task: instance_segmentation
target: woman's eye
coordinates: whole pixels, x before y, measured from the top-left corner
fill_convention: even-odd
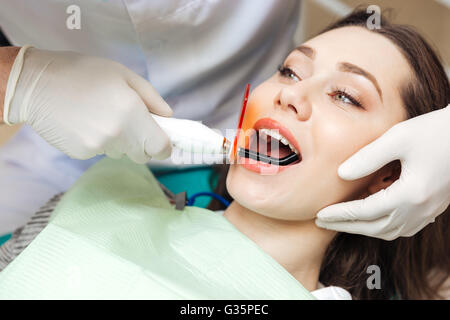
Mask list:
[[[338,100],[340,100],[345,103],[352,103],[352,101],[345,95],[341,93],[337,93],[335,97]]]
[[[362,105],[357,99],[353,97],[349,94],[345,92],[340,90],[337,90],[329,94],[334,100],[347,104],[353,105],[358,107],[362,107]]]
[[[302,79],[298,76],[297,76],[295,72],[291,69],[287,67],[283,66],[279,66],[278,70],[281,76],[285,77],[286,78],[298,81],[299,81]]]

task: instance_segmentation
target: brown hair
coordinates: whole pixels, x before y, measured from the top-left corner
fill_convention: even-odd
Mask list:
[[[450,276],[450,235],[448,231],[450,215],[450,207],[433,222],[413,236],[389,241],[354,234],[338,233],[327,249],[322,263],[319,280],[325,285],[339,286],[349,291],[355,299],[430,299],[443,298],[439,294],[443,284]],[[381,28],[370,30],[388,38],[398,47],[408,62],[415,76],[399,90],[409,119],[413,117],[443,108],[450,102],[450,87],[448,78],[436,53],[418,32],[409,26],[392,24],[382,14],[381,19]],[[364,10],[359,9],[328,27],[320,33],[347,26],[366,27],[366,22],[370,15]],[[377,265],[381,270],[381,289],[368,289],[366,282],[369,276],[366,269],[371,265]],[[216,191],[231,199],[225,188],[225,181],[228,168],[222,168]],[[209,208],[218,209],[218,203],[212,202]]]

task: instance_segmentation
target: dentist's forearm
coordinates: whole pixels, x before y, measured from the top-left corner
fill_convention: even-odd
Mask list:
[[[1,47],[0,50],[0,124],[4,123],[3,122],[4,98],[5,98],[6,88],[9,76],[12,66],[19,51],[21,47]]]

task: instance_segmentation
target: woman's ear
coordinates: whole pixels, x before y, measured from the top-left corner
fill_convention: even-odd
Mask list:
[[[369,195],[373,194],[383,189],[387,188],[400,177],[401,171],[401,164],[399,160],[396,160],[386,165],[373,174],[374,175],[367,189]]]

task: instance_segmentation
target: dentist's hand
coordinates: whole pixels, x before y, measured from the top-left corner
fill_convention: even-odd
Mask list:
[[[320,227],[351,233],[361,234],[388,240],[392,240],[402,236],[412,236],[430,223],[450,205],[450,105],[443,109],[432,112],[397,124],[378,139],[362,149],[341,165],[338,171],[340,177],[347,180],[354,180],[365,176],[379,169],[391,161],[399,159],[402,167],[400,178],[389,187],[364,199],[333,205],[323,209],[318,213],[316,223]]]
[[[22,60],[21,51],[16,58],[8,80],[5,97],[4,122],[11,124],[27,123],[42,137],[49,143],[73,158],[87,159],[102,153],[117,159],[124,154],[137,163],[145,163],[152,157],[160,159],[168,157],[171,152],[171,145],[167,136],[152,118],[150,112],[164,116],[171,116],[172,112],[167,104],[147,81],[122,65],[106,59],[86,56],[71,52],[58,52],[27,48]]]

